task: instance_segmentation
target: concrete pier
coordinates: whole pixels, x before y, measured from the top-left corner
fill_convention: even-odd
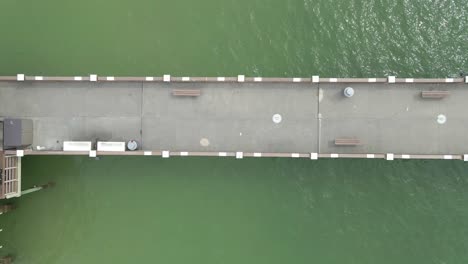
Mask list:
[[[64,141],[120,141],[137,140],[143,151],[124,154],[136,155],[161,154],[164,150],[171,154],[191,153],[195,155],[238,156],[241,152],[243,157],[277,156],[300,157],[349,157],[384,158],[391,153],[396,158],[430,157],[462,159],[468,151],[467,137],[468,127],[468,115],[464,114],[465,102],[468,98],[468,87],[464,79],[429,79],[373,78],[350,79],[313,77],[309,78],[209,77],[174,77],[167,75],[163,77],[106,77],[96,76],[76,78],[72,77],[40,77],[28,76],[0,78],[0,117],[28,118],[34,120],[34,138],[32,151],[27,149],[23,154],[60,154]],[[423,99],[421,91],[449,91],[449,95],[438,99]],[[200,95],[195,97],[173,96],[173,89],[200,90]],[[334,141],[339,138],[348,138],[359,140],[359,145],[339,145]],[[353,87],[355,94],[349,98],[343,95],[345,87]],[[446,123],[438,123],[438,115],[446,116]],[[281,116],[281,122],[275,122],[271,119],[276,114]]]

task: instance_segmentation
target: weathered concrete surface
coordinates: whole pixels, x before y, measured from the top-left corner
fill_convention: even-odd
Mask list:
[[[422,154],[468,154],[468,116],[465,112],[468,90],[467,84],[447,84],[321,83],[203,83],[97,82],[0,82],[0,117],[30,118],[34,120],[34,147],[41,146],[49,150],[60,150],[64,140],[109,141],[123,141],[134,139],[140,141],[144,150],[199,151],[231,151],[258,152],[363,154],[369,153]],[[170,91],[175,88],[201,89],[201,96],[196,98],[174,97]],[[450,95],[443,99],[421,99],[422,90],[450,90]],[[360,139],[362,144],[358,146],[335,146],[334,139],[347,137]],[[355,95],[351,98],[343,97],[343,89],[348,86],[355,88]],[[276,125],[271,119],[274,114],[282,114],[282,122]],[[446,124],[437,124],[437,117],[440,113],[447,116]]]
[[[317,112],[318,106],[318,87],[311,84],[275,84],[199,83],[93,83],[71,82],[59,83],[43,82],[28,83],[4,82],[0,84],[0,117],[28,117],[34,120],[34,147],[41,146],[51,150],[60,150],[64,140],[100,140],[115,141],[135,139],[141,142],[144,149],[153,150],[162,149],[181,151],[309,152],[318,152],[318,142]],[[172,88],[190,88],[201,89],[202,95],[196,98],[175,97],[171,95]],[[283,119],[279,125],[272,122],[272,116],[277,113],[281,114]]]
[[[320,124],[321,129],[320,148],[320,153],[389,153],[412,154],[455,154],[468,153],[468,116],[465,111],[468,94],[468,87],[462,84],[325,84],[320,84],[320,92],[323,98],[319,105],[321,117]],[[422,90],[450,90],[450,95],[443,99],[421,99]],[[347,146],[335,146],[333,142],[336,137],[351,137],[362,140],[362,145],[353,147]],[[351,98],[347,98],[342,95],[343,89],[348,86],[352,86],[355,90],[355,95]],[[447,116],[446,124],[437,124],[437,117],[440,113]]]

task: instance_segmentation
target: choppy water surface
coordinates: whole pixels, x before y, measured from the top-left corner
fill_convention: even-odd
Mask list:
[[[22,72],[29,74],[56,75],[70,75],[96,73],[103,75],[159,75],[170,73],[174,75],[201,76],[235,75],[239,74],[267,76],[310,76],[314,74],[332,77],[373,77],[394,74],[403,77],[445,77],[459,74],[460,70],[468,71],[468,12],[466,0],[210,0],[191,1],[185,0],[98,0],[82,0],[78,3],[70,0],[21,1],[3,0],[0,4],[0,75]]]
[[[14,201],[19,206],[15,212],[0,216],[0,232],[1,255],[11,252],[16,253],[18,263],[48,264],[101,263],[163,263],[167,264],[272,263],[406,263],[417,264],[468,263],[468,166],[461,161],[439,161],[322,160],[197,158],[185,158],[105,157],[98,161],[84,157],[26,157],[23,161],[23,188],[53,180],[58,184],[54,189],[28,195]],[[466,0],[412,1],[368,0],[317,0],[203,0],[199,1],[165,0],[71,1],[67,0],[23,1],[0,1],[0,74],[72,75],[95,73],[103,75],[159,75],[224,76],[242,74],[253,76],[293,76],[374,77],[392,74],[404,77],[437,77],[456,76],[462,71],[468,71],[468,12]]]
[[[319,161],[280,159],[172,158],[168,160],[154,157],[105,157],[98,161],[84,157],[26,157],[24,161],[25,186],[52,180],[57,182],[56,188],[24,196],[16,202],[19,206],[16,212],[2,216],[0,223],[4,229],[1,238],[6,250],[17,254],[21,263],[279,263],[443,263],[465,263],[468,259],[468,180],[466,163],[453,161],[401,161],[389,162],[382,160],[323,160]]]

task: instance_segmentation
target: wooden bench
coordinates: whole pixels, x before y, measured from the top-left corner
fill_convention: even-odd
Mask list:
[[[449,95],[449,91],[422,91],[421,96],[425,99],[441,99]]]
[[[361,141],[359,139],[347,138],[336,138],[335,141],[335,145],[342,146],[356,146],[361,144]]]
[[[175,89],[173,90],[172,91],[172,95],[175,96],[181,96],[196,97],[201,95],[201,91],[200,90],[196,90],[190,89],[192,90],[180,89]]]

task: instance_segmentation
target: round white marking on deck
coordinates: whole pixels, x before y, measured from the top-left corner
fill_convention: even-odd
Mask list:
[[[200,145],[204,147],[206,147],[210,145],[210,143],[208,139],[206,138],[202,138],[200,141]]]
[[[353,96],[355,92],[353,88],[352,87],[348,87],[346,88],[345,88],[343,92],[345,96],[349,98]]]
[[[273,122],[277,124],[279,124],[282,120],[282,116],[279,114],[274,114],[272,118]]]
[[[239,135],[242,136],[242,132],[240,132]]]
[[[447,120],[447,117],[445,115],[441,114],[439,116],[438,114],[437,120],[438,124],[445,124]]]

